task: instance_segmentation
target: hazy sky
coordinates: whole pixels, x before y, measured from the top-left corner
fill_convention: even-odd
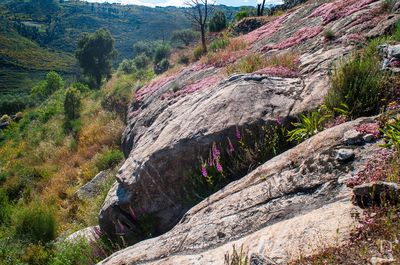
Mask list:
[[[89,2],[108,2],[112,3],[131,4],[137,5],[152,6],[182,6],[184,1],[185,0],[86,0]],[[257,2],[257,1],[260,2],[260,0],[216,0],[217,4],[221,4],[233,6],[239,6],[248,5],[255,6]],[[282,3],[282,0],[267,0],[266,3],[269,4],[278,4]]]

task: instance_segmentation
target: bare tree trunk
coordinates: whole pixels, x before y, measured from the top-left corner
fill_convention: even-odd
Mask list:
[[[261,16],[263,16],[265,5],[265,1],[267,0],[263,0],[262,6],[261,9]]]
[[[207,53],[207,49],[206,36],[206,32],[205,25],[202,25],[201,28],[201,35],[202,47],[203,53]]]

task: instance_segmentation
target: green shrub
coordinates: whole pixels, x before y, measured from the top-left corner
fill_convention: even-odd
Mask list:
[[[380,106],[380,98],[384,81],[384,76],[380,69],[379,60],[373,56],[368,56],[360,54],[356,54],[346,61],[342,62],[339,66],[334,69],[330,82],[330,88],[325,100],[325,105],[331,110],[341,106],[343,103],[349,106],[349,112],[352,117],[369,116],[378,113]]]
[[[12,120],[10,116],[8,115],[3,115],[0,119],[1,124],[3,122],[11,122]]]
[[[221,39],[214,40],[210,45],[210,50],[214,52],[218,52],[216,51],[221,50],[225,49],[225,47],[229,45],[230,42],[229,39],[225,38],[221,38]]]
[[[190,63],[190,59],[189,56],[185,55],[179,55],[178,59],[178,63],[181,64],[188,65]]]
[[[123,73],[128,74],[132,73],[135,69],[135,64],[133,60],[125,59],[119,64],[118,68],[118,72],[122,72]]]
[[[169,45],[165,43],[161,43],[156,46],[154,57],[154,64],[156,65],[162,61],[164,59],[168,59],[171,53],[171,49],[170,45]]]
[[[381,8],[382,12],[390,13],[393,9],[395,4],[396,4],[397,1],[395,0],[385,0],[381,2]]]
[[[300,114],[300,121],[296,123],[292,123],[294,129],[288,132],[289,140],[290,142],[294,142],[299,143],[316,134],[323,129],[324,122],[332,116],[326,115],[320,113],[320,111],[314,111],[307,114],[308,115]]]
[[[235,15],[235,20],[238,21],[242,20],[242,19],[250,16],[249,12],[246,10],[242,10],[238,12]]]
[[[51,265],[89,265],[94,264],[98,261],[94,256],[93,250],[89,244],[83,239],[73,243],[71,242],[64,242],[56,246],[55,253],[48,264]]]
[[[76,89],[81,93],[86,93],[91,90],[90,89],[88,85],[80,82],[75,82],[77,83],[73,83],[71,87]]]
[[[66,92],[64,103],[64,113],[67,120],[74,120],[79,118],[80,114],[81,105],[80,92],[75,88],[69,88]]]
[[[235,73],[251,73],[256,71],[264,67],[265,67],[265,59],[258,54],[251,54],[241,59],[234,64],[228,65],[226,68],[227,74],[231,75]]]
[[[211,19],[210,18],[209,25],[209,31],[212,32],[219,32],[225,29],[227,25],[227,21],[226,18],[225,13],[221,11],[216,11]]]
[[[64,83],[60,75],[53,71],[52,71],[47,74],[46,79],[41,81],[33,88],[31,92],[33,96],[39,99],[44,99],[48,97],[56,91],[64,87]]]
[[[39,242],[46,243],[55,239],[56,237],[57,224],[53,213],[48,206],[41,203],[36,202],[18,209],[18,211],[15,217],[15,233],[18,238],[34,243]]]
[[[11,207],[8,196],[7,195],[5,190],[4,189],[0,189],[0,225],[7,223],[9,220],[11,212]]]
[[[50,257],[50,253],[49,252],[45,247],[40,244],[30,244],[25,248],[24,253],[22,256],[22,261],[26,262],[31,265],[40,265],[47,264],[48,261]]]
[[[330,41],[335,39],[336,37],[334,32],[332,31],[334,30],[328,29],[323,32],[323,37],[324,35],[325,40]]]
[[[199,38],[199,33],[189,29],[186,29],[182,30],[174,31],[171,38],[172,42],[181,42],[186,46],[193,42],[197,39]]]
[[[194,49],[193,54],[195,61],[198,61],[204,54],[203,48],[200,46],[198,46]]]
[[[134,58],[133,62],[136,68],[139,69],[143,69],[147,68],[150,63],[150,58],[148,57],[143,53]]]
[[[133,46],[133,51],[135,56],[142,54],[144,54],[149,57],[153,57],[155,48],[154,47],[154,42],[142,41],[137,41]]]
[[[124,157],[123,153],[119,150],[108,150],[98,156],[95,163],[98,170],[105,170],[111,168],[115,166],[121,161],[125,158]]]

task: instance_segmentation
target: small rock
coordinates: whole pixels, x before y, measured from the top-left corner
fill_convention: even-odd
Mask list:
[[[363,134],[355,130],[349,130],[344,133],[344,140],[345,144],[350,145],[355,145],[360,144],[364,141],[363,140],[362,138]]]
[[[358,205],[359,207],[364,208],[374,206],[372,205],[380,206],[389,204],[394,205],[399,202],[400,190],[400,186],[395,183],[378,181],[376,182],[369,183],[358,185],[353,188],[353,193],[354,203]]]
[[[101,184],[106,180],[107,176],[104,171],[101,171],[91,180],[83,186],[77,190],[75,194],[79,199],[83,199],[92,197],[96,196],[99,191],[100,187]]]
[[[336,159],[342,162],[346,162],[352,160],[355,156],[354,151],[350,149],[341,149],[337,151]]]
[[[372,134],[367,134],[363,136],[363,140],[368,143],[373,141],[374,139],[374,135]]]
[[[395,260],[393,259],[381,258],[377,257],[373,257],[370,259],[370,263],[373,265],[377,265],[390,264],[395,262]]]

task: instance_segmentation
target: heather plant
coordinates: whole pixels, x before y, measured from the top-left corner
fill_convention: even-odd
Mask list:
[[[294,128],[288,132],[289,140],[290,142],[294,142],[299,143],[307,139],[316,134],[322,130],[323,130],[326,120],[332,116],[328,114],[324,114],[319,111],[313,111],[306,114],[301,114],[299,118],[299,122],[293,123]]]
[[[210,148],[208,157],[200,159],[199,163],[189,174],[189,179],[191,183],[189,190],[186,190],[190,204],[191,203],[201,200],[220,189],[232,181],[238,179],[266,161],[280,153],[288,147],[286,140],[286,130],[279,119],[278,123],[266,125],[259,127],[243,129],[236,128],[234,135],[219,143],[214,142]]]

